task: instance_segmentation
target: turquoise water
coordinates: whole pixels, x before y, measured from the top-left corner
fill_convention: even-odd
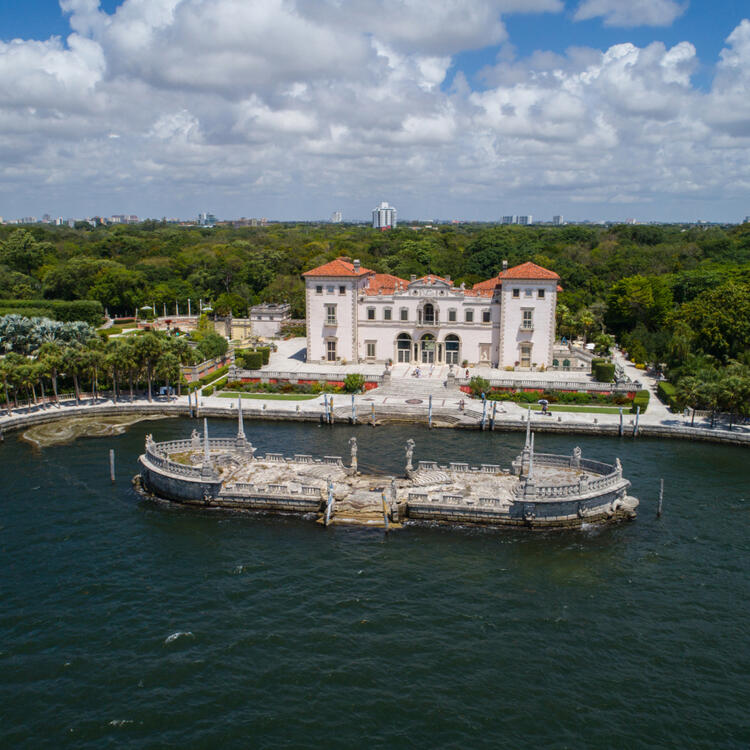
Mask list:
[[[578,443],[586,456],[620,459],[642,503],[638,521],[610,528],[557,533],[415,527],[385,536],[382,531],[320,527],[299,519],[222,516],[162,508],[140,501],[129,486],[146,431],[158,440],[186,436],[196,423],[184,419],[134,425],[126,435],[35,451],[11,435],[0,447],[0,534],[3,576],[0,585],[0,739],[5,748],[141,748],[146,747],[235,748],[355,747],[464,748],[747,748],[750,744],[750,656],[749,453],[742,449],[685,443],[537,436],[538,450],[568,452]],[[403,427],[378,428],[250,422],[245,431],[258,449],[345,455],[349,436],[358,435],[362,467],[396,472],[403,464],[403,444],[410,435],[418,442],[415,457],[509,463],[523,436]],[[666,480],[664,517],[654,518],[659,476]],[[109,484],[108,448],[116,448],[118,482]],[[211,421],[212,435],[235,433],[234,423]]]

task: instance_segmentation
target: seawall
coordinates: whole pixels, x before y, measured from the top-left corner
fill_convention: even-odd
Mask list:
[[[138,414],[174,416],[190,416],[188,403],[137,402],[127,403],[54,407],[4,418],[0,422],[0,430],[5,433],[63,419],[115,416],[125,414]],[[637,437],[687,440],[750,447],[750,434],[719,429],[693,428],[686,426],[642,423],[638,426]],[[619,425],[615,423],[560,422],[534,413],[532,428],[534,432],[619,437]],[[320,423],[323,413],[322,405],[315,411],[249,406],[243,402],[243,418]],[[405,410],[401,404],[388,405],[378,404],[374,416],[376,425],[399,422],[428,424],[427,410]],[[481,418],[473,412],[457,419],[455,410],[433,409],[433,426],[466,429],[481,429]],[[236,404],[232,401],[225,406],[208,405],[198,408],[199,416],[237,419]],[[495,421],[495,431],[526,431],[526,420],[506,417]],[[370,424],[372,415],[363,409],[358,412],[358,424]],[[341,412],[337,407],[334,423],[350,423],[351,416],[341,416]],[[633,425],[623,425],[623,437],[633,439]],[[489,430],[489,420],[485,420],[485,429]]]

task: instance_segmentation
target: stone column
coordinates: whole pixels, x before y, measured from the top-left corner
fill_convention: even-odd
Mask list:
[[[356,475],[358,471],[358,465],[357,454],[358,450],[357,445],[357,441],[356,437],[351,437],[349,441],[351,460],[351,464],[350,468],[351,474]]]
[[[413,464],[412,462],[415,443],[413,439],[408,439],[406,445],[406,473],[407,477],[410,477],[414,470]]]

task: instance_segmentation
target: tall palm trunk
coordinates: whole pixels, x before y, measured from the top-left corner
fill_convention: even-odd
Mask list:
[[[152,401],[152,369],[150,360],[147,365],[147,370],[148,392],[148,400],[150,404]]]
[[[36,406],[37,402],[36,390],[33,381],[30,385],[33,399],[33,402]]]
[[[42,407],[46,409],[45,396],[45,392],[44,387],[43,378],[40,378],[40,387],[41,391]]]
[[[113,403],[117,404],[117,372],[115,368],[112,369],[113,389]]]
[[[695,426],[694,425],[694,422],[696,409],[694,406],[692,409],[691,423],[691,427]]]
[[[5,398],[6,406],[9,415],[13,414],[12,413],[9,396],[7,379],[4,374],[3,378],[3,382]]]
[[[130,402],[132,403],[134,399],[133,386],[133,377],[132,370],[129,370],[128,374],[129,380],[129,392]]]
[[[73,377],[75,393],[76,405],[80,405],[80,394],[79,383],[77,374],[73,373]]]
[[[52,382],[55,403],[59,402],[58,401],[57,380],[57,370],[53,369],[51,378]]]

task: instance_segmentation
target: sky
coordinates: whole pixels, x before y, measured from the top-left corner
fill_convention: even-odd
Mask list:
[[[453,219],[494,221],[507,214],[531,214],[540,221],[562,213],[567,220],[740,221],[750,214],[750,4],[749,0],[239,0],[2,0],[0,7],[0,216],[9,219],[46,213],[67,218],[127,213],[147,217],[193,217],[205,210],[221,218],[324,219],[341,209],[345,220],[365,220],[378,202],[388,200],[404,219]]]

